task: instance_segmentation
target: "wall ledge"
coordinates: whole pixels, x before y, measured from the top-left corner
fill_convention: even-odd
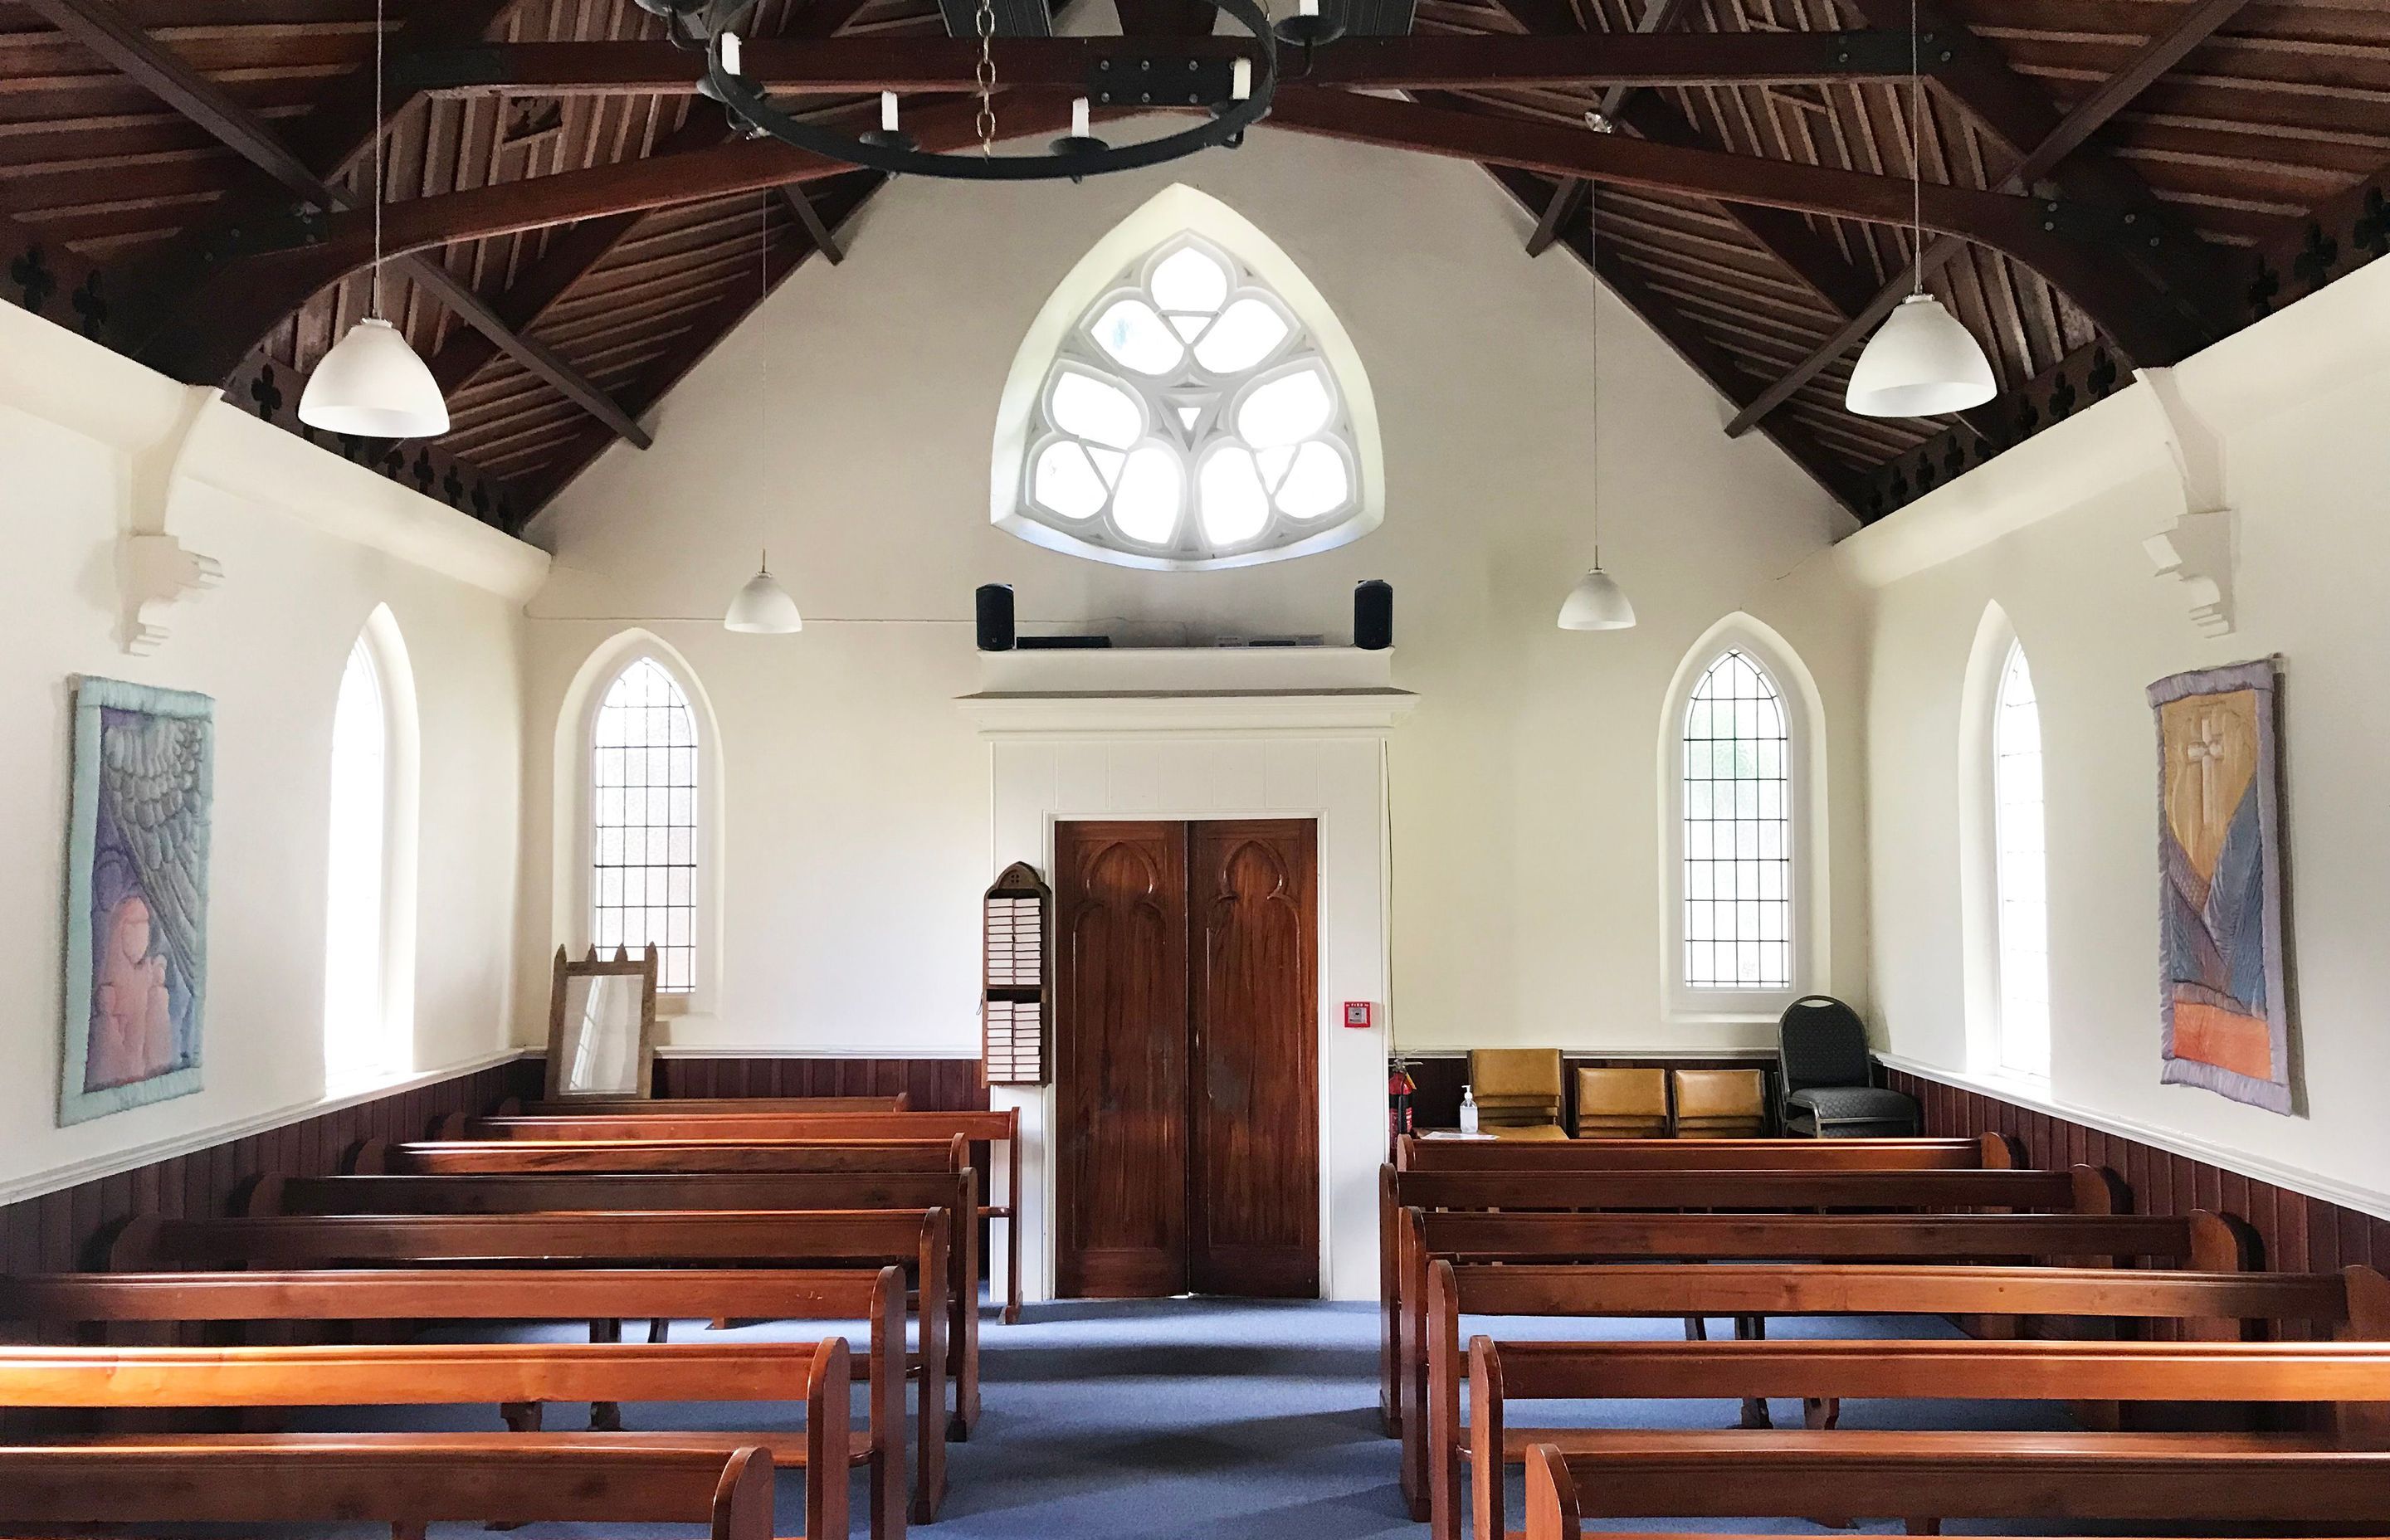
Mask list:
[[[2322,1174],[2171,1130],[2081,1107],[2036,1091],[2027,1083],[1957,1072],[1888,1052],[1878,1052],[1876,1058],[1885,1066],[1942,1084],[1985,1096],[2139,1142],[2378,1218],[2390,1220],[2390,1195],[2358,1187]]]
[[[961,1059],[976,1060],[981,1057],[975,1041],[949,1048],[877,1045],[795,1046],[784,1044],[741,1044],[730,1042],[705,1042],[659,1045],[655,1055],[662,1059],[867,1059],[939,1061]],[[525,1057],[544,1057],[544,1049],[529,1048],[522,1051]]]
[[[366,1087],[295,1104],[94,1157],[0,1185],[0,1207],[124,1173],[293,1123],[477,1072],[490,1067],[532,1056],[534,1050],[510,1046],[442,1067],[393,1078]]]

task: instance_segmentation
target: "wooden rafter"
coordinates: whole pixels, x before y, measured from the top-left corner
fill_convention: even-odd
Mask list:
[[[27,5],[53,25],[132,78],[299,197],[326,210],[353,210],[353,195],[321,179],[266,123],[106,0],[27,0]],[[645,449],[651,441],[632,417],[552,350],[510,329],[483,299],[436,262],[403,255],[394,263],[418,285],[532,372],[623,438]],[[237,358],[208,378],[220,381]]]
[[[1345,38],[1315,55],[1300,69],[1304,84],[1396,89],[1562,87],[1591,84],[1666,85],[1880,80],[1906,77],[1909,63],[1907,35],[1878,32],[1578,33],[1565,37],[1435,34]],[[486,45],[414,54],[392,61],[393,85],[440,95],[500,96],[686,93],[694,91],[700,72],[697,58],[668,44],[642,42],[534,42]],[[792,93],[929,92],[970,89],[975,81],[977,45],[969,39],[858,36],[810,41],[755,39],[741,47],[741,74],[765,89]],[[1157,51],[1133,38],[1006,38],[992,46],[997,76],[1008,87],[1067,87],[1094,94],[1109,66],[1130,69]],[[1252,45],[1232,36],[1176,41],[1167,51],[1171,61],[1252,57]]]
[[[2081,97],[1998,185],[2003,192],[2026,189],[2054,172],[2152,83],[2238,13],[2249,0],[2196,0],[2172,28],[2151,38],[2123,68]],[[1930,242],[1921,252],[1856,311],[1848,312],[1845,323],[1798,364],[1744,406],[1728,425],[1729,437],[1746,432],[1874,330],[1908,293],[1965,249],[1964,241],[1946,234]]]
[[[1272,107],[1274,126],[1382,147],[1754,205],[1877,223],[1906,224],[1911,216],[1909,188],[1899,179],[1595,134],[1523,118],[1467,112],[1326,88],[1282,86]],[[850,166],[765,138],[430,197],[393,205],[383,214],[388,250],[405,251],[838,175]],[[353,211],[328,217],[320,237],[230,261],[186,300],[181,317],[151,344],[160,367],[203,371],[229,352],[236,359],[299,299],[362,265],[370,252],[371,219]],[[1923,193],[1924,221],[2047,269],[2067,270],[2085,263],[2075,236],[2102,234],[2116,223],[2113,212],[1954,186],[1928,186]],[[906,127],[926,146],[953,148],[973,142],[976,103],[961,99],[927,108],[910,117]],[[1066,96],[1023,91],[1003,98],[1007,134],[1055,133],[1068,121]],[[874,110],[858,108],[842,119],[852,129],[869,125]],[[2114,323],[2129,332],[2133,317],[2119,314]]]
[[[1540,255],[1552,242],[1563,222],[1572,214],[1574,203],[1587,194],[1587,185],[1580,178],[1563,178],[1556,185],[1525,247],[1529,257]],[[1691,0],[1649,0],[1635,28],[1635,34],[1648,36],[1669,32],[1691,6]],[[1602,122],[1616,123],[1632,97],[1638,83],[1617,78],[1608,87],[1595,111]]]

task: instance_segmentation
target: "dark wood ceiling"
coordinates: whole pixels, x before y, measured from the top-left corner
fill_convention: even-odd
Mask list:
[[[1281,94],[1282,124],[1478,159],[1537,226],[1531,250],[1559,246],[1587,261],[1739,408],[1731,430],[1766,432],[1863,518],[1873,518],[2127,380],[2134,365],[2169,362],[2390,248],[2390,5],[2382,0],[1927,0],[1921,14],[1931,81],[1917,144],[1895,68],[1818,68],[1800,79],[1607,80],[1590,67],[1556,84],[1501,69],[1411,89],[1408,107],[1309,86]],[[289,425],[304,374],[369,302],[366,273],[304,282],[226,352],[166,346],[219,285],[317,243],[372,192],[374,8],[369,0],[0,0],[0,228],[10,296],[188,378],[223,379],[236,401]],[[640,418],[787,271],[815,255],[839,261],[838,227],[879,186],[876,173],[816,167],[774,186],[749,176],[688,174],[685,201],[653,186],[556,205],[567,217],[427,245],[383,275],[383,303],[450,392],[453,430],[435,445],[334,445],[512,529],[619,437],[645,443]],[[559,190],[608,180],[570,174],[677,155],[672,169],[725,166],[738,149],[714,104],[685,92],[545,83],[437,95],[411,89],[406,62],[481,43],[656,44],[662,25],[628,0],[392,0],[385,148],[388,201],[446,211],[469,190],[560,176]],[[1960,421],[1863,419],[1841,406],[1855,344],[1896,294],[1917,243],[1876,187],[1857,203],[1792,186],[1802,165],[1904,181],[1920,160],[1928,186],[2013,193],[1995,212],[2046,197],[2073,246],[1928,235],[1929,282],[1991,352],[2004,395]],[[1416,41],[1529,34],[1553,41],[1582,32],[1710,35],[1855,32],[1906,48],[1911,0],[1416,0]],[[741,29],[752,38],[875,38],[932,51],[946,34],[935,0],[764,0]],[[1569,175],[1598,109],[1622,139],[1713,152],[1690,183],[1600,162],[1598,198]],[[1129,31],[1181,33],[1209,13],[1167,0],[1124,0]],[[1566,128],[1526,144],[1524,124]]]

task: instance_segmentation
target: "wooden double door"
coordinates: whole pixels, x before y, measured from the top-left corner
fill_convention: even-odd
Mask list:
[[[1066,1297],[1161,1297],[1189,1293],[1310,1299],[1318,1293],[1317,830],[1312,820],[1061,823],[1056,833],[1056,1063],[1060,1293]]]

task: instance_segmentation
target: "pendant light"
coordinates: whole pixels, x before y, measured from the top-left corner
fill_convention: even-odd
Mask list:
[[[724,629],[740,634],[788,635],[802,631],[802,615],[791,596],[768,571],[768,551],[763,552],[758,570],[732,599],[724,616]],[[759,307],[769,289],[769,236],[771,194],[766,190],[761,200]],[[769,412],[768,380],[769,345],[766,340],[760,355],[757,398]]]
[[[1910,150],[1912,166],[1913,246],[1913,289],[1885,320],[1859,355],[1846,389],[1845,404],[1854,414],[1880,417],[1916,417],[1948,414],[1980,405],[1993,399],[1997,388],[1990,365],[1978,340],[1925,289],[1921,211],[1922,135],[1924,121],[1917,0],[1911,0]]]
[[[1557,625],[1565,631],[1596,631],[1631,628],[1636,622],[1633,607],[1615,581],[1602,570],[1600,553],[1600,288],[1598,264],[1598,187],[1587,188],[1588,239],[1587,266],[1595,273],[1594,314],[1590,328],[1593,381],[1589,430],[1591,470],[1588,486],[1594,540],[1594,564],[1569,591],[1559,612]],[[1592,121],[1597,132],[1608,132],[1607,122],[1597,117]]]
[[[745,584],[730,603],[724,619],[725,630],[740,633],[773,635],[795,634],[802,630],[802,617],[794,599],[768,571],[768,552],[765,553],[757,573]]]
[[[375,44],[375,132],[373,141],[373,262],[367,314],[318,362],[302,392],[296,415],[308,427],[362,437],[393,439],[438,437],[449,431],[450,418],[436,380],[399,331],[381,316],[384,133],[383,102],[384,19],[381,0],[377,0]]]

